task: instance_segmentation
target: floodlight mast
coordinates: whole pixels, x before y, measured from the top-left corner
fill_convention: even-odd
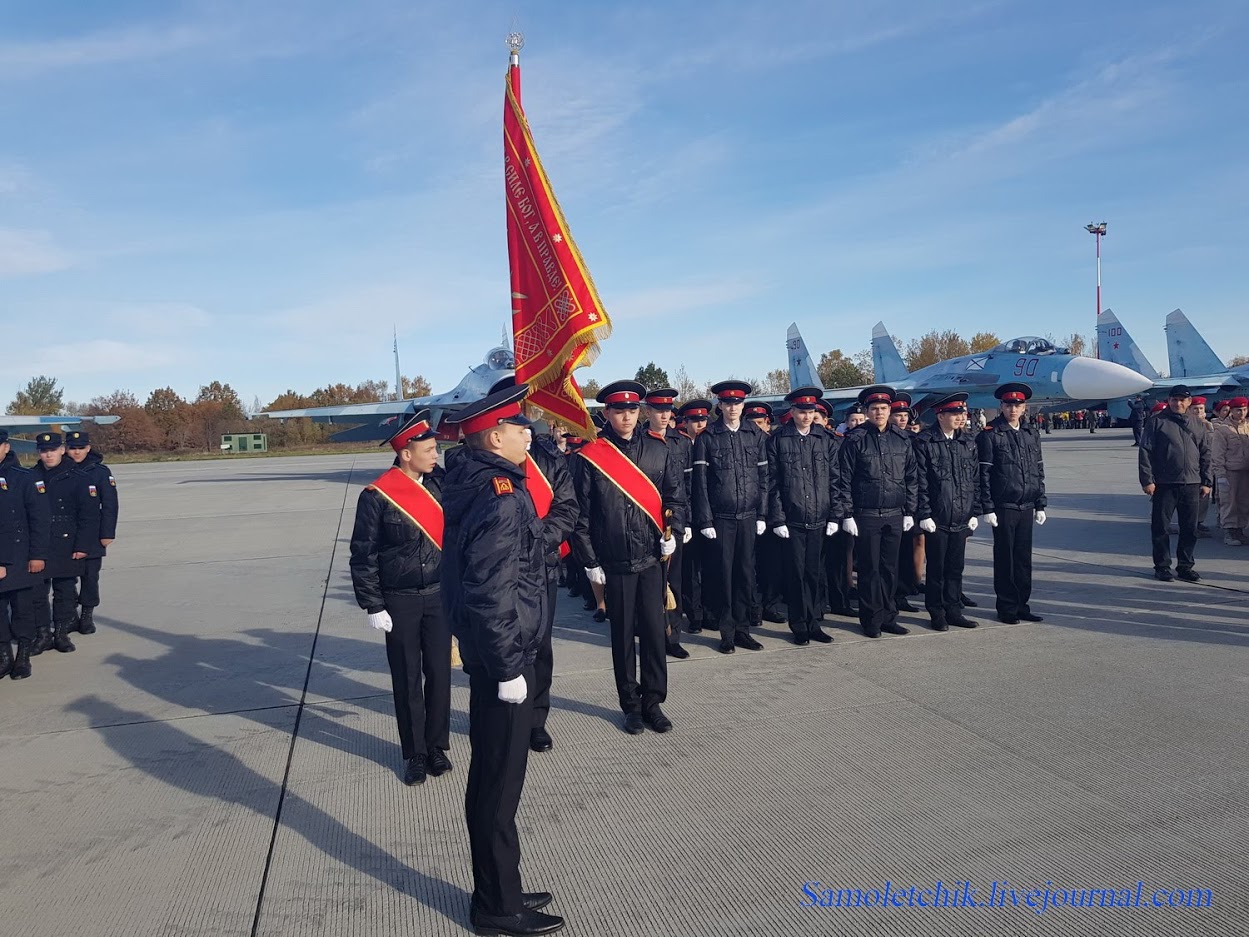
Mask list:
[[[1096,245],[1096,294],[1097,313],[1099,317],[1102,311],[1101,296],[1100,239],[1107,234],[1107,223],[1105,221],[1098,223],[1091,223],[1085,226],[1088,232],[1095,235]]]

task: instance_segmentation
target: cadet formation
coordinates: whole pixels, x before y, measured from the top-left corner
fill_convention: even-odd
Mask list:
[[[22,468],[4,430],[0,430],[0,676],[20,680],[33,676],[32,658],[52,649],[65,654],[76,650],[70,634],[95,634],[94,610],[100,605],[100,575],[106,551],[116,536],[118,501],[115,478],[98,453],[92,451],[88,432],[40,433],[35,440],[38,458],[33,468]]]

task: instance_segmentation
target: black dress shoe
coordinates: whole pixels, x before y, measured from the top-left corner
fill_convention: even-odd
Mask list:
[[[1156,570],[1154,576],[1160,581],[1169,582],[1174,581],[1175,575],[1170,568],[1162,568]]]
[[[792,639],[794,644],[797,646],[806,646],[810,644],[810,639],[808,635],[799,635],[795,634]]]
[[[964,616],[961,616],[949,619],[949,624],[952,625],[964,628],[975,628],[979,625],[977,621],[969,619]]]
[[[959,602],[965,607],[978,607],[978,603],[971,599],[965,593],[960,593]]]
[[[537,911],[549,905],[553,900],[553,894],[541,891],[535,892],[522,893],[522,903],[525,909],[531,911]]]
[[[949,625],[945,620],[933,619],[930,623],[930,628],[935,631],[942,632],[948,631]]]
[[[748,635],[748,634],[736,633],[733,642],[735,646],[754,651],[763,650],[763,645],[759,642]]]
[[[659,706],[655,705],[644,712],[642,718],[646,726],[656,733],[666,733],[672,729],[672,722],[663,712]]]
[[[1044,620],[1042,616],[1036,615],[1030,612],[1020,612],[1018,617],[1021,621],[1034,622],[1040,622]]]
[[[696,634],[700,633],[704,630],[701,623],[690,621],[688,625],[687,632],[691,634]]]
[[[788,616],[786,612],[776,608],[764,609],[763,618],[769,622],[782,624],[788,622]]]
[[[488,916],[474,911],[470,912],[470,920],[476,934],[491,937],[499,935],[515,935],[515,937],[531,937],[553,933],[562,929],[566,923],[563,918],[535,910],[527,909],[516,915],[505,917]]]
[[[844,617],[857,618],[858,614],[858,609],[847,606],[845,607],[838,607],[831,610],[831,614]]]
[[[910,603],[908,599],[904,597],[899,597],[896,602],[896,607],[899,611],[912,612],[917,612],[920,610],[917,607]]]
[[[881,631],[896,635],[904,635],[909,634],[909,629],[895,622],[890,622],[882,625]]]
[[[828,634],[818,627],[813,629],[812,629],[809,635],[811,640],[824,644],[831,643],[833,640],[833,636]]]
[[[678,659],[686,659],[690,656],[689,652],[678,643],[674,644],[670,643],[666,645],[666,652],[668,655]]]
[[[597,603],[592,595],[584,599],[583,606],[584,610],[593,610],[597,608]]]
[[[999,613],[997,617],[1000,622],[1007,624],[1019,624],[1019,618],[1015,616],[1003,615]]]
[[[722,639],[719,643],[717,650],[723,654],[731,654],[735,653],[735,648],[733,640],[726,640]]]
[[[627,733],[633,735],[642,734],[645,725],[641,714],[637,712],[630,712],[625,714],[623,725],[623,730]]]
[[[531,730],[529,746],[531,750],[535,752],[543,752],[550,751],[553,747],[553,740],[551,736],[544,727],[539,727]]]
[[[425,782],[427,776],[426,761],[425,756],[416,756],[405,761],[405,768],[403,778],[403,784],[410,786],[421,784]]]
[[[604,609],[597,609],[597,607],[593,615],[593,620],[600,623],[606,621],[606,613]]]
[[[1200,575],[1193,569],[1184,569],[1182,570],[1178,570],[1176,575],[1181,580],[1189,582],[1199,582],[1201,579]]]
[[[427,771],[430,776],[437,777],[452,770],[453,766],[445,752],[436,748],[428,755],[427,762]]]
[[[881,631],[878,629],[864,629],[864,634],[867,638],[874,639],[879,639],[881,636]]]

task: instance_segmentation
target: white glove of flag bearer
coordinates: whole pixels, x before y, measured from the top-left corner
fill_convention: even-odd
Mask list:
[[[498,698],[506,703],[519,704],[525,700],[527,693],[527,686],[524,675],[520,675],[511,680],[500,682],[498,686]]]
[[[368,623],[374,629],[388,633],[392,631],[393,623],[389,614],[385,609],[379,612],[368,614]]]

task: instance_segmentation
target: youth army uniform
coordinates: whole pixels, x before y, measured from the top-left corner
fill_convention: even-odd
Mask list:
[[[66,434],[67,456],[89,480],[89,490],[96,498],[100,512],[100,540],[115,540],[119,509],[119,502],[115,478],[99,453],[91,450],[89,434],[84,431],[71,431]],[[80,611],[77,620],[77,632],[88,636],[96,631],[93,616],[94,609],[100,605],[99,583],[103,559],[107,552],[107,545],[100,543],[96,551],[91,551],[83,563],[83,573],[79,583],[78,600]]]
[[[42,571],[30,572],[29,563],[47,561],[51,519],[46,487],[35,486],[34,473],[21,467],[10,451],[0,463],[0,566],[5,572],[0,581],[0,678],[8,674],[14,681],[31,676],[30,660],[36,636],[36,623],[32,601],[34,589],[43,586]],[[7,443],[7,434],[0,430],[0,443]],[[16,659],[11,649],[14,641],[17,647]]]
[[[1212,461],[1218,496],[1219,521],[1227,545],[1242,545],[1247,542],[1246,531],[1249,526],[1249,418],[1234,422],[1229,417],[1214,423]],[[1249,398],[1237,397],[1227,401],[1232,409],[1240,410],[1249,407]]]
[[[821,601],[826,604],[832,614],[847,617],[858,617],[858,610],[853,603],[850,577],[854,544],[853,538],[840,527],[825,541],[824,556],[824,574],[822,580]],[[822,427],[817,424],[813,429],[823,432],[829,440],[833,460],[837,463],[846,437],[830,427]],[[862,412],[857,402],[851,407],[851,412]],[[821,406],[827,408],[821,400],[817,405],[817,412]]]
[[[689,623],[688,631],[693,634],[701,632],[705,626],[709,627],[704,599],[704,563],[713,546],[703,537],[695,535],[683,544],[683,551],[680,586],[682,612]],[[712,405],[710,401],[700,398],[686,402],[678,412],[678,424],[685,427],[679,430],[689,441],[689,470],[685,475],[686,498],[692,528],[694,513],[693,503],[694,453],[698,436],[704,432]]]
[[[756,540],[755,559],[755,586],[751,608],[750,624],[754,627],[761,627],[764,619],[778,623],[786,622],[788,616],[781,607],[785,600],[784,569],[785,546],[768,524]],[[768,440],[772,436],[774,415],[771,406],[765,402],[746,402],[741,419],[754,422]]]
[[[684,613],[683,592],[685,562],[692,539],[692,529],[687,526],[683,535],[676,539],[674,552],[666,559],[665,581],[673,596],[675,607],[666,612],[667,627],[666,654],[680,659],[687,659],[690,653],[680,644],[681,622]],[[674,471],[679,472],[688,520],[689,484],[692,474],[693,440],[674,426],[669,424],[664,435]],[[653,410],[663,409],[672,410],[679,392],[674,388],[660,388],[647,393],[644,399],[647,408]],[[643,429],[650,431],[649,424],[644,424]]]

